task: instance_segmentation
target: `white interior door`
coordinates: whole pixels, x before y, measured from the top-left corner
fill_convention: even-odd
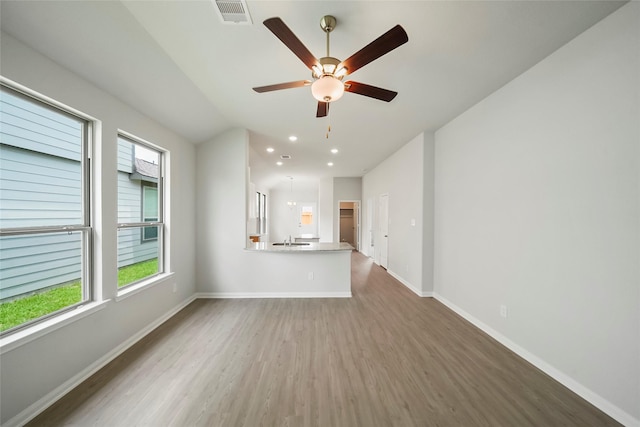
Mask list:
[[[378,264],[387,269],[388,261],[388,194],[381,194],[379,200],[379,230],[378,249],[379,259]]]
[[[365,228],[367,234],[365,239],[368,240],[368,247],[363,248],[363,252],[373,259],[376,259],[375,242],[374,214],[374,199],[370,197],[367,201],[367,206]]]
[[[355,231],[354,229],[355,235],[355,247],[357,251],[360,251],[361,244],[360,239],[361,241],[361,215],[360,202],[354,202],[354,213]]]

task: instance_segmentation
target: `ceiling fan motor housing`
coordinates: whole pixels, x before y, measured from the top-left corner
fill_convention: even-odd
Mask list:
[[[332,31],[335,29],[337,22],[336,18],[330,15],[326,15],[321,18],[320,22],[320,26],[322,30],[328,33]]]
[[[332,57],[323,57],[318,60],[321,65],[312,67],[312,77],[315,79],[321,78],[322,76],[331,75],[341,80],[344,75],[340,73],[336,74],[337,68],[341,62],[339,59]]]

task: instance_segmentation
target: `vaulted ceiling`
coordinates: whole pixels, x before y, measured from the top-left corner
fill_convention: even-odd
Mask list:
[[[342,177],[361,176],[422,131],[434,131],[517,76],[625,3],[614,1],[246,1],[252,25],[223,23],[212,0],[184,1],[0,1],[1,29],[195,143],[206,141],[231,128],[242,127],[251,131],[251,171],[263,182],[273,186],[289,175],[302,182],[329,176]],[[307,87],[258,94],[251,87],[311,78],[308,68],[261,23],[267,18],[279,16],[316,57],[326,56],[326,38],[318,22],[327,14],[337,17],[337,27],[331,34],[331,56],[345,59],[398,23],[407,31],[409,42],[351,74],[350,79],[399,92],[398,96],[389,103],[350,93],[332,104],[328,118],[316,118],[316,101]],[[280,166],[275,165],[281,154],[292,156]],[[299,137],[295,143],[288,140],[290,134]]]

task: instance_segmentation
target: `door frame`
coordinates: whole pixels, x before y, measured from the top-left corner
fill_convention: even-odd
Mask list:
[[[354,203],[354,228],[355,226],[354,234],[356,246],[355,249],[360,252],[361,242],[361,200],[351,199],[346,199],[344,200],[338,200],[337,219],[338,217],[338,241],[340,241],[340,205],[342,202],[349,203]]]

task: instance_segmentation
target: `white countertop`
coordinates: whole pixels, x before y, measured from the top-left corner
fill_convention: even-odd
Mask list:
[[[249,245],[246,250],[250,251],[265,252],[317,252],[340,251],[351,251],[354,249],[350,244],[343,242],[338,242],[334,243],[328,242],[311,242],[306,245],[294,245],[290,246],[278,245],[273,245],[273,242],[256,242]]]

